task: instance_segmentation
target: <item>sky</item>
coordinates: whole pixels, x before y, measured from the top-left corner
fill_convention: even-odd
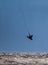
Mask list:
[[[0,52],[48,52],[48,0],[0,0]],[[27,39],[28,32],[31,34],[33,34],[33,40],[31,40]]]

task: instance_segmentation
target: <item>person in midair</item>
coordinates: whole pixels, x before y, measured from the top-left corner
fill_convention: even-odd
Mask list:
[[[29,35],[27,37],[28,39],[33,40],[32,36],[33,37],[34,36],[29,33]]]

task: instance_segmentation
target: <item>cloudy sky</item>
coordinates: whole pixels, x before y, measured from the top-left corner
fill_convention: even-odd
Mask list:
[[[48,0],[0,0],[0,53],[1,51],[4,52],[2,51],[7,52],[48,52]],[[28,32],[32,34],[33,34],[33,40],[32,41],[26,38],[28,37],[26,37],[28,34]]]

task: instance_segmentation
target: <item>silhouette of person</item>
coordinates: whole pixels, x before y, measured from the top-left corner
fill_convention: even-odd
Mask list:
[[[32,34],[31,36],[29,32],[29,35],[26,37],[31,40],[34,40],[32,39],[33,35]]]

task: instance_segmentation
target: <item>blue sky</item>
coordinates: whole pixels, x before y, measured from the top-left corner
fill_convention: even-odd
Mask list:
[[[48,52],[48,0],[0,0],[0,52],[4,52],[2,51],[7,52]],[[33,33],[33,40],[32,41],[26,38],[26,37],[28,34],[29,31],[32,35]]]

